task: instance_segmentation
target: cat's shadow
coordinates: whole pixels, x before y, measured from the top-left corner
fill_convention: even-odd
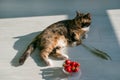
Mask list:
[[[14,39],[18,40],[14,43],[13,47],[16,51],[17,49],[17,52],[15,56],[11,61],[11,65],[16,67],[20,66],[19,63],[19,59],[22,55],[25,50],[29,44],[33,39],[34,38],[36,38],[34,37],[41,33],[41,31],[37,32],[36,32],[28,34],[27,35],[14,37]],[[38,52],[39,54],[39,50],[37,49],[36,48],[35,52],[32,53],[31,58],[33,58],[33,59],[37,65],[42,67],[47,65],[45,65],[45,64],[40,58]]]

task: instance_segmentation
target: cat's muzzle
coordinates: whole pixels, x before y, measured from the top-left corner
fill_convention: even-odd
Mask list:
[[[85,33],[82,37],[82,39],[87,39],[88,38],[88,34],[90,27],[91,26],[88,26],[81,29],[85,31]]]
[[[90,26],[86,26],[81,29],[87,33],[89,31],[90,27]]]

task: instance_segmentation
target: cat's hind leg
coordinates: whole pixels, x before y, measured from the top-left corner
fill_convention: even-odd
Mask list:
[[[51,54],[52,48],[45,48],[41,50],[40,51],[40,56],[45,62],[48,66],[51,66],[52,64],[51,59],[50,61],[49,56],[50,52]]]
[[[51,56],[52,56],[58,59],[64,60],[70,58],[66,55],[61,53],[61,48],[60,47],[56,47],[55,50],[54,48],[51,54]]]

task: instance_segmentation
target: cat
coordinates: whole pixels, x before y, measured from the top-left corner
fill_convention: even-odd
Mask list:
[[[49,55],[53,55],[52,56],[57,58],[60,59],[68,59],[68,56],[61,53],[61,49],[68,46],[76,46],[81,44],[82,42],[82,38],[85,38],[87,33],[89,30],[89,29],[91,22],[91,15],[90,13],[84,14],[86,13],[81,13],[77,11],[76,14],[75,18],[67,20],[63,20],[55,23],[49,26],[45,29],[38,35],[34,38],[32,42],[30,43],[25,51],[21,57],[20,56],[19,63],[20,65],[24,64],[25,61],[30,54],[37,48],[40,50],[39,55],[45,62],[48,66],[51,65],[51,61],[49,59]]]

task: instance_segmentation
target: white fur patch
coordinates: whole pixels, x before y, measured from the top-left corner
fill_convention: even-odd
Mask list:
[[[54,65],[53,64],[51,60],[51,59],[46,60],[50,63],[50,66]]]
[[[65,47],[66,45],[65,41],[61,39],[59,39],[58,42],[57,46]]]
[[[81,29],[88,32],[90,27],[90,26],[87,27],[83,28]]]
[[[62,55],[68,59],[69,58],[68,55],[63,53]]]
[[[74,46],[72,47],[76,46],[76,42],[73,42],[72,46]]]

